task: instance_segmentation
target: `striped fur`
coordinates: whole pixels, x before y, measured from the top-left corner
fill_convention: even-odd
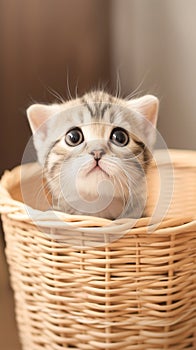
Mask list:
[[[145,183],[145,177],[150,163],[152,147],[154,142],[155,127],[158,108],[158,100],[152,96],[131,101],[126,101],[110,95],[102,91],[94,91],[74,100],[57,105],[52,105],[52,110],[49,114],[50,106],[44,107],[40,105],[32,106],[27,113],[34,135],[34,143],[37,150],[38,158],[44,169],[49,191],[51,192],[55,209],[61,210],[73,214],[82,214],[106,217],[112,219],[123,216],[140,217],[144,212],[146,196]],[[65,135],[77,127],[83,136],[83,141],[76,146],[71,146],[65,142]],[[128,143],[124,146],[114,143],[111,135],[114,130],[120,130],[124,130],[128,138]],[[93,155],[101,149],[102,157],[97,161]],[[42,120],[39,114],[39,109],[42,110]],[[39,127],[39,117],[42,121]]]

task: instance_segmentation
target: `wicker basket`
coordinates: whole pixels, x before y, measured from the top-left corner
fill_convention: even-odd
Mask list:
[[[176,350],[189,349],[196,349],[196,153],[192,151],[170,151],[174,169],[174,190],[169,209],[164,218],[150,234],[148,229],[152,219],[147,217],[138,220],[133,228],[131,219],[112,221],[91,217],[73,216],[60,213],[61,218],[72,232],[81,243],[76,246],[67,241],[58,241],[44,229],[49,223],[50,227],[55,227],[55,222],[47,212],[41,226],[36,226],[32,219],[27,213],[21,199],[20,180],[20,167],[5,173],[1,181],[0,194],[0,205],[6,241],[6,255],[10,270],[11,280],[15,295],[16,313],[23,350],[51,350],[74,349],[82,350],[113,349],[133,350],[170,349]],[[154,168],[149,176],[149,190],[148,213],[152,212],[158,190],[156,172]],[[35,165],[25,165],[26,184],[32,194],[36,180],[31,174],[35,174]],[[84,237],[95,237],[98,235],[104,237],[105,244],[98,246],[87,246]],[[163,163],[160,156],[160,166],[167,169],[167,164]]]

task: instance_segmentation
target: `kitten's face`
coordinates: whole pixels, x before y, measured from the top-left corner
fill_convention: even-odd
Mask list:
[[[81,214],[115,218],[122,216],[140,217],[143,213],[145,202],[145,175],[150,157],[150,150],[154,142],[154,136],[158,107],[158,100],[153,96],[146,96],[137,100],[125,101],[102,92],[95,92],[84,95],[82,98],[57,105],[48,106],[34,105],[28,109],[28,116],[34,135],[34,141],[40,163],[44,166],[45,174],[53,199],[54,208],[73,214]]]

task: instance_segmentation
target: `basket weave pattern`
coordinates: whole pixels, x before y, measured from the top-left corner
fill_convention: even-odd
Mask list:
[[[65,216],[64,220],[79,228],[83,227],[95,234],[100,226],[106,243],[117,226],[123,233],[119,239],[99,247],[86,247],[84,243],[79,247],[74,247],[68,243],[58,242],[42,230],[38,229],[27,215],[21,202],[12,198],[15,188],[10,186],[9,181],[10,174],[5,175],[1,190],[1,211],[7,246],[6,251],[16,303],[16,314],[23,350],[49,350],[76,349],[80,350],[113,349],[133,350],[170,349],[175,350],[196,349],[196,216],[192,214],[196,211],[196,199],[191,197],[196,191],[196,166],[192,160],[188,166],[180,165],[179,153],[173,157],[177,159],[174,197],[168,213],[182,214],[166,217],[151,234],[148,230],[149,218],[140,218],[134,228],[127,229],[130,219],[125,219],[118,226],[106,220],[83,217]],[[177,193],[183,185],[182,179],[185,175],[192,180],[190,193]],[[181,210],[183,196],[191,199],[186,199],[186,210],[190,215],[183,216]],[[182,197],[179,206],[175,199]],[[191,151],[191,157],[196,154]]]

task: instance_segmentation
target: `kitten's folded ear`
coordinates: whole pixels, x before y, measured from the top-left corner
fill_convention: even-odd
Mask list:
[[[131,108],[136,111],[137,111],[143,115],[149,122],[151,122],[154,127],[156,127],[157,119],[158,118],[159,102],[158,98],[153,95],[145,95],[145,96],[135,99],[129,101],[128,103],[130,107]]]
[[[129,108],[136,112],[140,113],[140,115],[144,117],[143,121],[144,121],[144,129],[143,131],[149,146],[152,146],[155,140],[155,130],[158,118],[159,102],[158,98],[152,95],[145,95],[145,96],[135,99],[128,101],[128,104]],[[147,121],[146,123],[145,121],[146,119]]]
[[[51,105],[34,104],[27,109],[27,115],[28,119],[33,135],[33,140],[35,148],[37,152],[38,159],[41,164],[44,164],[45,156],[50,145],[51,140],[48,136],[50,132],[51,127],[51,123],[49,123],[53,120],[53,116],[58,113],[61,109],[60,105],[55,104]]]
[[[34,134],[40,128],[42,129],[42,133],[45,134],[47,133],[46,123],[50,118],[51,117],[59,111],[59,106],[54,104],[55,105],[32,104],[27,110],[27,115],[30,126],[33,133]]]

